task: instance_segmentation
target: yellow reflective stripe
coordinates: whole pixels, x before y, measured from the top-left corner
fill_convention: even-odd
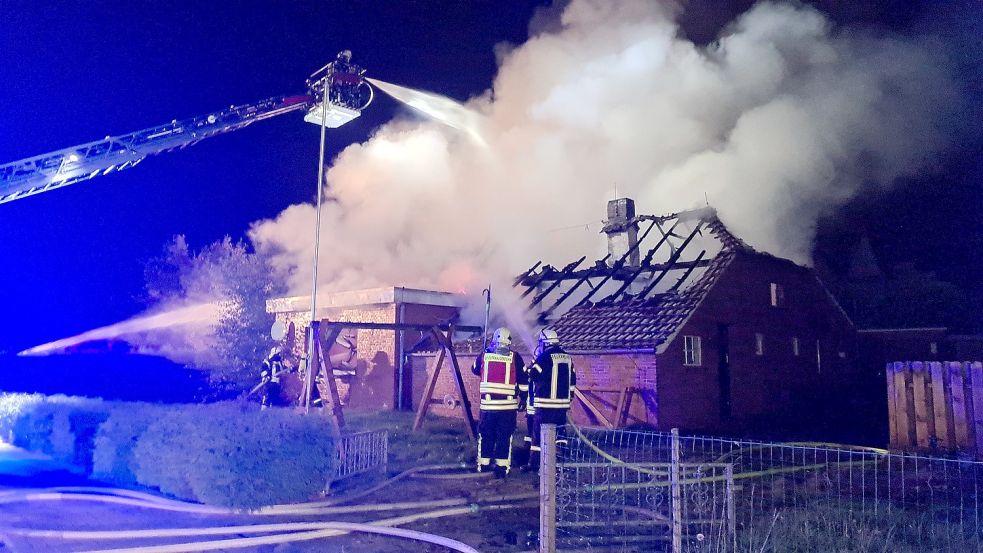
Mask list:
[[[483,404],[480,406],[480,410],[485,411],[517,411],[517,405],[489,405]]]
[[[506,393],[515,394],[515,386],[505,384],[493,383],[481,383],[479,387],[480,392],[484,393],[501,391]]]
[[[535,406],[545,408],[558,407],[566,407],[570,405],[570,399],[546,399],[536,398],[535,402]]]

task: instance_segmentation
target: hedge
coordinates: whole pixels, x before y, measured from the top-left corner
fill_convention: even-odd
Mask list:
[[[43,452],[60,461],[73,464],[93,478],[117,485],[150,487],[177,498],[230,507],[248,509],[266,505],[304,501],[323,491],[334,468],[334,439],[324,418],[298,415],[290,409],[259,410],[258,405],[229,402],[204,405],[169,405],[104,401],[95,399],[15,394],[0,395],[0,433],[4,436],[12,435],[14,444],[29,450]]]

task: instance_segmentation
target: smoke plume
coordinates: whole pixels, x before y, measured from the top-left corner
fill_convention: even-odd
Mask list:
[[[819,11],[799,5],[762,2],[731,23],[714,43],[704,47],[683,39],[672,9],[647,1],[574,0],[541,32],[500,55],[500,68],[491,89],[465,103],[480,123],[466,132],[433,121],[402,118],[380,127],[367,142],[349,146],[338,155],[326,176],[329,202],[323,207],[320,282],[328,290],[390,285],[426,287],[477,294],[490,282],[495,283],[497,308],[513,277],[539,259],[556,265],[602,252],[604,239],[598,233],[606,202],[617,195],[635,197],[639,213],[669,213],[710,203],[730,229],[758,249],[808,264],[817,218],[869,186],[885,186],[922,168],[944,145],[943,119],[956,100],[944,57],[929,41],[836,28]],[[293,293],[309,293],[315,207],[303,204],[289,207],[274,218],[255,223],[249,235],[259,250],[269,254]]]

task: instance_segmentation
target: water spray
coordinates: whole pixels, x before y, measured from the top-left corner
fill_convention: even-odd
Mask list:
[[[176,327],[197,326],[211,327],[218,323],[224,309],[223,304],[216,302],[206,302],[178,308],[150,315],[140,316],[121,322],[87,331],[77,335],[33,347],[18,353],[19,356],[33,356],[46,355],[61,352],[71,347],[87,342],[99,340],[106,340],[135,335],[143,332],[163,330]]]
[[[486,144],[481,132],[484,122],[484,118],[474,110],[470,109],[463,104],[447,97],[421,91],[370,78],[365,79],[386,94],[431,118],[441,123],[466,133],[479,144]]]

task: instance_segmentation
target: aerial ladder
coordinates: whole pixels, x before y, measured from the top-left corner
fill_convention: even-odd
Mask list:
[[[338,54],[337,58],[314,73],[306,80],[307,94],[280,96],[249,104],[235,105],[223,110],[190,119],[180,120],[118,136],[108,136],[104,139],[0,165],[0,204],[28,197],[133,167],[154,155],[186,148],[208,138],[242,129],[256,122],[289,113],[303,111],[305,121],[335,129],[357,117],[371,102],[375,93],[364,77],[365,70],[351,63],[351,53],[347,50]]]

